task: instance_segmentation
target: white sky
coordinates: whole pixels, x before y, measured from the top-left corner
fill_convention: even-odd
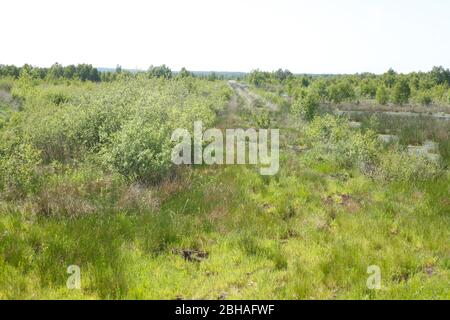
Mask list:
[[[12,64],[21,65],[25,63],[42,66],[49,66],[56,61],[63,64],[90,63],[98,67],[114,67],[119,63],[125,68],[147,68],[151,65],[166,64],[175,71],[184,66],[190,70],[247,71],[257,68],[264,70],[274,70],[281,67],[300,73],[350,73],[367,71],[381,73],[391,67],[400,72],[428,70],[435,65],[450,67],[450,0],[210,0],[129,0],[125,1],[73,0],[13,0],[0,3],[0,64]]]

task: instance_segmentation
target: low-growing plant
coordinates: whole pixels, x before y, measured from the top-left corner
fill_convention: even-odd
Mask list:
[[[146,183],[156,182],[166,175],[172,164],[170,158],[172,146],[170,142],[170,134],[165,128],[154,123],[151,127],[145,119],[136,118],[125,125],[121,131],[117,133],[113,139],[112,145],[107,153],[108,159],[114,168],[131,182],[136,181]]]
[[[39,180],[39,176],[37,170],[41,160],[39,151],[30,145],[25,143],[21,143],[13,146],[10,150],[4,150],[0,151],[0,190],[4,192],[9,197],[15,198],[23,196],[36,190]]]
[[[397,150],[390,150],[387,152],[383,153],[380,159],[378,173],[379,177],[386,181],[391,181],[414,182],[430,180],[435,178],[441,174],[442,170],[438,162],[427,158],[426,155],[413,155]]]
[[[345,167],[351,167],[356,165],[363,166],[367,164],[375,163],[379,152],[379,143],[374,132],[370,130],[363,132],[351,128],[348,119],[327,115],[313,120],[305,132],[306,143],[311,147],[331,157],[337,163]]]
[[[257,113],[256,112],[254,116],[257,127],[260,128],[268,129],[270,127],[271,121],[270,112],[266,110]]]
[[[317,112],[318,106],[319,106],[318,99],[314,94],[310,92],[305,92],[307,93],[300,97],[292,104],[291,109],[294,114],[299,115],[306,120],[311,121],[315,116]]]

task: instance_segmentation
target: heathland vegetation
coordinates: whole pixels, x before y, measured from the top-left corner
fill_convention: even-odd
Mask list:
[[[272,72],[253,71],[240,80],[241,86],[232,86],[215,74],[197,76],[185,69],[175,73],[166,66],[151,67],[147,72],[129,72],[118,66],[115,71],[103,72],[89,65],[65,66],[55,64],[50,68],[0,66],[0,298],[160,298],[175,299],[208,298],[296,299],[393,298],[449,298],[450,253],[450,71],[439,66],[426,73],[399,74],[390,69],[386,74],[328,75],[295,75],[285,69]],[[280,128],[280,172],[273,176],[262,176],[254,165],[219,166],[197,165],[176,166],[171,162],[172,132],[177,128],[192,129],[193,121],[202,121],[204,128]],[[67,267],[75,264],[81,269],[81,290],[66,288]],[[377,265],[381,271],[381,289],[372,291],[366,284],[368,266]]]

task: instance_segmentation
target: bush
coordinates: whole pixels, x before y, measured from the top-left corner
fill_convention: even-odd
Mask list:
[[[352,85],[347,81],[342,81],[338,83],[333,85],[329,88],[329,97],[332,102],[336,104],[339,104],[345,101],[351,101],[355,99],[356,95],[356,94]]]
[[[387,181],[408,181],[412,182],[419,181],[423,181],[435,178],[443,171],[440,163],[429,158],[425,155],[411,155],[402,149],[397,145],[393,145],[388,149],[383,148],[374,132],[370,130],[363,132],[351,128],[347,119],[327,115],[324,117],[317,117],[309,126],[305,132],[305,138],[308,145],[312,150],[312,155],[321,159],[327,159],[331,162],[345,168],[358,167],[363,173],[373,177],[377,177]]]
[[[318,106],[319,106],[318,99],[314,94],[307,92],[303,97],[299,97],[292,105],[292,112],[297,115],[299,115],[305,119],[306,120],[311,121],[315,116],[316,115]]]
[[[429,106],[432,104],[433,100],[431,94],[425,91],[420,91],[417,96],[417,100],[421,105],[425,106]]]
[[[388,103],[389,99],[389,94],[387,88],[384,86],[379,86],[376,93],[376,99],[378,103],[382,105],[386,105]]]
[[[436,162],[429,159],[424,155],[411,155],[405,152],[394,150],[389,150],[388,152],[384,153],[380,160],[378,172],[379,176],[385,180],[390,181],[401,181],[405,182],[424,181],[432,179],[436,177],[441,173],[441,169],[439,163]]]
[[[407,79],[400,79],[400,80],[396,82],[392,91],[392,101],[396,104],[403,105],[401,104],[408,103],[410,97],[411,91]]]
[[[271,121],[270,114],[268,111],[264,110],[264,111],[255,114],[255,121],[258,127],[260,128],[267,129],[270,127]]]
[[[154,124],[149,126],[147,121],[141,118],[136,118],[126,124],[122,130],[116,134],[113,140],[112,145],[107,154],[108,159],[112,166],[130,182],[154,183],[166,175],[171,165],[171,155],[172,145],[170,141],[170,134],[160,126]]]
[[[0,190],[14,198],[22,196],[35,191],[38,181],[38,176],[36,172],[37,167],[40,163],[40,153],[29,144],[22,143],[9,150],[2,150],[0,154]]]
[[[373,98],[376,96],[377,92],[377,87],[374,81],[366,80],[361,83],[360,88],[361,95],[369,98]]]
[[[317,117],[310,125],[305,133],[306,143],[312,148],[329,158],[334,162],[343,167],[351,167],[357,165],[361,167],[366,167],[375,164],[379,151],[379,145],[374,132],[368,131],[364,133],[358,130],[352,129],[347,119],[327,115],[324,117]]]

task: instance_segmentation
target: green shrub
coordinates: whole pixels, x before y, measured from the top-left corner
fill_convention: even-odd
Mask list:
[[[407,79],[401,79],[396,82],[396,83],[393,88],[392,93],[392,101],[396,104],[403,105],[401,104],[408,103],[411,94],[411,90],[409,86]]]
[[[354,88],[350,82],[346,81],[341,81],[329,87],[329,98],[333,103],[338,104],[339,104],[345,101],[352,101],[355,99],[356,95]]]
[[[394,150],[390,150],[381,156],[379,165],[378,174],[381,178],[387,181],[403,181],[405,182],[424,181],[432,179],[438,176],[442,171],[440,165],[435,161],[430,160],[424,155],[411,155],[405,152]]]
[[[347,119],[327,115],[323,117],[318,117],[310,124],[305,133],[306,142],[309,146],[327,157],[331,157],[332,161],[344,167],[351,167],[357,165],[361,167],[365,167],[375,163],[379,152],[379,145],[375,133],[370,130],[364,133],[360,131],[351,128]]]
[[[291,109],[294,114],[299,115],[306,120],[310,121],[314,118],[317,112],[318,106],[319,106],[318,99],[314,94],[307,92],[307,93],[297,99],[292,105]]]
[[[420,104],[424,106],[428,106],[432,104],[433,100],[433,99],[430,93],[425,91],[420,91],[417,95],[417,100]]]
[[[146,120],[140,118],[136,118],[125,125],[122,130],[115,135],[110,149],[107,153],[108,159],[112,166],[130,182],[154,183],[166,175],[171,165],[171,153],[172,145],[170,141],[170,134],[163,128],[154,124],[151,127]]]
[[[256,125],[260,128],[268,129],[270,126],[271,122],[270,113],[267,111],[265,110],[261,112],[255,114],[255,119]]]
[[[376,99],[378,103],[382,105],[386,105],[388,103],[389,99],[389,94],[387,88],[384,86],[380,86],[377,90],[376,95]]]
[[[348,168],[357,166],[364,173],[373,177],[377,177],[387,181],[411,181],[409,182],[429,180],[438,176],[443,171],[440,162],[429,158],[425,155],[415,155],[409,154],[399,146],[394,144],[388,149],[384,148],[378,140],[375,132],[368,130],[364,132],[357,130],[351,128],[347,119],[328,115],[323,117],[316,117],[313,122],[309,125],[305,132],[305,141],[312,150],[312,154],[315,158],[325,159],[339,166]]]
[[[9,150],[2,150],[0,156],[0,190],[12,197],[19,197],[35,191],[38,182],[37,167],[40,163],[40,153],[30,145],[22,142],[21,144],[14,146]]]

